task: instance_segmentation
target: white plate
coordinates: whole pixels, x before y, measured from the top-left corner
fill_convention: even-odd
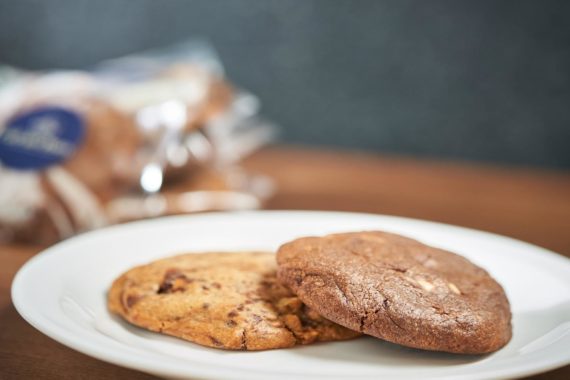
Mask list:
[[[528,375],[570,363],[570,260],[538,247],[493,234],[446,225],[396,217],[347,213],[285,211],[267,212],[222,213],[160,219],[117,226],[82,235],[54,246],[29,261],[16,276],[12,290],[13,301],[20,314],[35,327],[52,338],[74,349],[105,361],[170,378],[234,378],[239,379],[292,378],[331,379],[340,378],[462,379],[501,378]],[[428,244],[460,253],[486,269],[505,287],[514,315],[514,337],[503,350],[486,356],[461,356],[408,349],[371,338],[260,352],[231,352],[207,348],[133,327],[109,314],[105,306],[106,291],[114,278],[130,267],[161,257],[186,251],[276,249],[281,243],[300,236],[373,229],[387,230],[416,238]]]

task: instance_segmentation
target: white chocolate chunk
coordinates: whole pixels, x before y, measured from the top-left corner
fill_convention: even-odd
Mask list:
[[[431,283],[425,280],[421,279],[417,279],[418,284],[425,290],[427,291],[431,291],[434,289],[434,285]]]
[[[458,289],[456,285],[452,283],[448,283],[448,287],[449,287],[451,291],[458,295],[461,294],[460,290]]]

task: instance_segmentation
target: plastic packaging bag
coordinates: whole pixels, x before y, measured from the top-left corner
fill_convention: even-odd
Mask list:
[[[258,116],[259,102],[253,95],[236,89],[224,78],[222,65],[212,49],[205,42],[194,41],[159,50],[129,56],[101,63],[88,72],[64,71],[33,73],[6,67],[0,67],[0,240],[51,243],[80,232],[119,222],[163,215],[213,210],[258,208],[273,191],[269,178],[245,174],[238,161],[272,139],[275,128]]]

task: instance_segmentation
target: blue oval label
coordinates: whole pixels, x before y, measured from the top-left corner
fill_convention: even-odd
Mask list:
[[[8,121],[4,128],[0,130],[0,162],[7,167],[19,170],[40,170],[59,163],[71,156],[82,142],[85,134],[85,124],[83,120],[77,113],[70,110],[58,107],[43,107],[19,115]]]

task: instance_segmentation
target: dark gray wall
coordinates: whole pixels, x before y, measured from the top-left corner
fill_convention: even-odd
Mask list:
[[[232,80],[262,97],[265,115],[281,124],[285,141],[362,148],[378,151],[570,168],[570,1],[428,1],[240,0],[225,1],[125,0],[0,0],[0,61],[35,69],[50,67],[83,67],[102,59],[183,39],[193,35],[207,36],[218,48]]]

